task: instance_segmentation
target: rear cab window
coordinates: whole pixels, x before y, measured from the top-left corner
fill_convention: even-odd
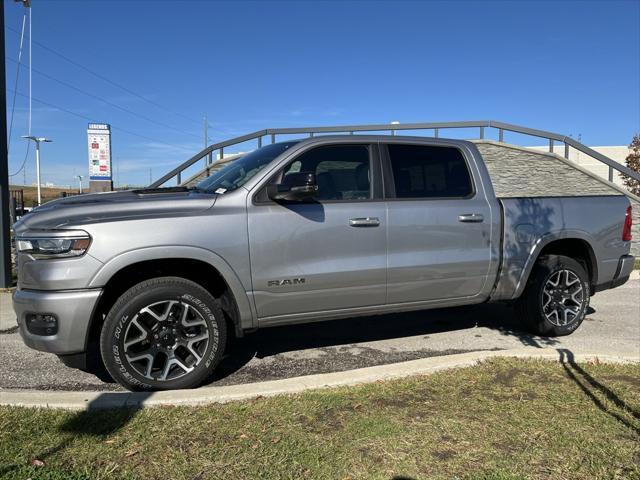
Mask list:
[[[471,175],[466,161],[461,151],[456,147],[391,143],[387,145],[388,155],[396,199],[451,198],[466,198],[473,195],[474,189]]]

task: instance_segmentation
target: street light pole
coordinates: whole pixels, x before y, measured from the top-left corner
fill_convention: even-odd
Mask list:
[[[79,182],[79,193],[82,194],[83,192],[82,181],[83,177],[82,175],[78,175],[77,177]]]
[[[42,203],[41,194],[41,185],[40,162],[40,143],[42,142],[49,143],[53,141],[44,137],[38,137],[26,135],[21,137],[36,142],[36,166],[37,188],[37,202],[39,207]]]
[[[39,207],[41,204],[41,184],[40,161],[40,142],[36,140],[36,167],[37,189],[37,201]]]

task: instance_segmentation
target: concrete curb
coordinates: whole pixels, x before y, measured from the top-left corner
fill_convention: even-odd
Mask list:
[[[494,351],[483,351],[436,357],[346,371],[314,375],[248,384],[217,387],[211,386],[198,389],[149,393],[111,392],[65,392],[10,390],[0,391],[0,405],[10,406],[55,408],[71,410],[88,410],[124,407],[191,406],[244,400],[286,394],[296,394],[307,390],[347,386],[419,375],[425,375],[448,369],[472,366],[484,360],[497,357],[536,358],[562,362],[571,361],[583,362],[595,359],[612,363],[640,363],[640,352],[625,352],[615,355],[594,352],[582,353],[574,353],[567,349],[543,349],[530,347],[521,349]]]

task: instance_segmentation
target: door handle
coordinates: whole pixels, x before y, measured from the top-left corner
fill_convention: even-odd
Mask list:
[[[380,225],[380,220],[376,217],[363,217],[361,218],[351,218],[349,221],[349,225],[353,227],[376,227]]]
[[[470,214],[460,214],[458,217],[458,221],[468,223],[478,223],[483,222],[484,218],[482,214],[474,213]]]

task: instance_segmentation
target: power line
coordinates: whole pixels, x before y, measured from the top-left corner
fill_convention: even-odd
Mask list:
[[[96,120],[82,114],[75,112],[45,101],[33,97],[33,100],[39,103],[64,112],[77,117],[81,118],[89,122],[93,122]],[[112,126],[112,129],[120,131],[124,133],[144,139],[173,148],[180,148],[180,147],[140,134],[131,131],[123,128],[119,127]],[[19,92],[15,92],[21,97],[28,98],[27,95],[23,94]],[[7,89],[8,91],[12,92],[15,90]]]
[[[129,94],[134,96],[158,108],[166,111],[174,115],[179,116],[192,122],[200,124],[200,121],[191,118],[146,98],[141,95],[118,83],[113,81],[64,55],[37,41],[33,41],[33,43],[79,68],[80,68],[94,76],[124,91]],[[15,33],[20,33],[10,26],[6,26],[7,29]]]
[[[14,93],[12,101],[12,105],[7,147],[7,155],[10,150],[10,146],[14,120],[17,91],[22,58],[27,11],[23,14],[22,25],[20,35],[18,59],[17,64],[16,75],[14,85]],[[31,133],[31,74],[31,58],[32,54],[31,47],[31,39],[32,35],[31,30],[31,10],[28,5],[24,5],[29,9],[29,109],[28,128],[29,136]],[[9,178],[16,176],[24,170],[26,175],[26,163],[28,159],[30,148],[30,142],[27,142],[24,158],[19,170],[13,174],[8,174]]]
[[[81,89],[65,81],[59,79],[37,69],[33,69],[33,71],[43,76],[64,86],[96,100],[100,101],[108,105],[149,122],[153,123],[164,128],[180,133],[192,136],[197,138],[201,138],[200,135],[173,127],[172,126],[155,120],[133,111],[101,97]],[[6,59],[14,63],[18,63],[19,62],[11,58]]]
[[[18,175],[18,174],[22,172],[25,167],[27,162],[30,149],[30,145],[31,143],[32,142],[28,141],[24,159],[20,168],[15,173],[11,174],[9,174],[9,177],[13,177]]]
[[[11,143],[12,131],[13,127],[15,110],[16,100],[16,96],[15,89],[17,89],[18,85],[19,76],[21,65],[23,46],[26,18],[26,11],[23,15],[22,24],[22,28],[20,34],[19,50],[18,57],[18,61],[13,61],[18,64],[15,77],[14,86],[14,93],[12,101],[12,105],[8,138],[8,142],[7,149],[9,152]]]

